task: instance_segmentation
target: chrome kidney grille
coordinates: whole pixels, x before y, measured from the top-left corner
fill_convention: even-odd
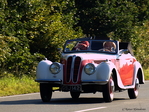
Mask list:
[[[76,56],[72,56],[67,59],[66,72],[66,82],[69,83],[72,81],[73,83],[77,83],[79,76],[80,69],[81,63],[81,58]]]

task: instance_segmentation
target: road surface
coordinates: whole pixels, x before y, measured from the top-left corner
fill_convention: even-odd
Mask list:
[[[81,94],[79,100],[75,101],[71,99],[70,94],[67,92],[54,92],[50,103],[44,103],[41,101],[40,94],[38,93],[27,94],[21,95],[10,96],[4,97],[0,97],[0,112],[149,112],[149,81],[145,81],[147,82],[143,85],[140,85],[139,94],[138,98],[136,99],[129,99],[127,92],[127,91],[122,92],[118,93],[115,93],[115,97],[113,102],[109,103],[105,103],[103,100],[102,93],[98,93],[94,94],[90,93],[86,94]]]

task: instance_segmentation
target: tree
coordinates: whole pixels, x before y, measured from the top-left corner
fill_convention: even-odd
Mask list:
[[[63,45],[65,40],[73,38],[76,38],[82,35],[82,33],[79,27],[73,28],[74,24],[76,24],[76,21],[74,19],[75,10],[74,1],[68,0],[13,0],[3,0],[0,4],[1,8],[0,9],[1,18],[0,19],[0,34],[5,37],[7,36],[16,38],[19,41],[15,42],[10,42],[12,43],[7,46],[10,50],[5,52],[9,52],[11,56],[6,60],[5,61],[6,69],[10,70],[17,74],[29,73],[34,70],[34,72],[37,65],[37,63],[36,62],[41,60],[41,58],[46,57],[51,60],[54,61],[58,61],[59,57],[58,56],[57,48],[62,48],[62,44]]]
[[[80,19],[78,25],[82,28],[84,33],[90,35],[100,37],[105,36],[105,37],[111,34],[113,34],[112,37],[114,39],[120,39],[124,41],[130,41],[132,37],[131,36],[134,32],[133,27],[141,24],[143,19],[148,19],[148,9],[149,4],[147,0],[140,0],[136,2],[137,1],[131,0],[132,1],[128,0],[96,0],[92,1],[88,0],[75,0],[76,6],[78,10],[77,12],[77,16]],[[143,6],[144,9],[141,9],[141,7],[139,5]]]
[[[11,51],[11,47],[10,49],[9,45],[11,42],[15,42],[18,40],[16,38],[12,37],[4,36],[0,35],[0,65],[1,69],[3,66],[4,68],[6,64],[5,61],[9,59],[8,58],[12,55],[10,53]]]
[[[148,48],[149,44],[149,40],[148,42],[149,38],[149,21],[144,21],[144,24],[142,26],[138,26],[134,27],[135,32],[133,37],[135,38],[131,38],[131,41],[133,45],[135,55],[137,58],[141,63],[143,67],[147,69],[149,64],[149,46]]]
[[[139,0],[135,1],[137,0],[132,0],[133,3],[135,3],[138,9],[138,17],[137,15],[138,21],[142,23],[142,21],[147,20],[149,19],[149,1],[147,0]]]
[[[74,1],[68,0],[57,0],[59,1],[52,0],[54,1],[45,0],[42,6],[43,7],[36,7],[34,10],[37,14],[33,17],[32,22],[37,24],[35,27],[33,23],[31,32],[28,34],[32,36],[32,39],[30,39],[31,52],[34,53],[34,52],[38,52],[45,55],[47,58],[53,61],[58,61],[59,59],[57,48],[62,48],[62,47],[67,39],[71,39],[76,38],[82,36],[82,32],[79,27],[73,28],[74,24],[76,24],[76,22],[74,19],[75,10]]]
[[[149,44],[147,40],[149,39],[148,36],[148,31],[149,23],[148,25],[149,15],[149,1],[147,0],[96,0],[75,0],[76,7],[77,9],[77,13],[76,15],[79,19],[78,26],[81,26],[82,29],[85,34],[98,37],[100,40],[102,36],[103,37],[109,37],[116,40],[124,41],[128,42],[131,41],[133,45],[135,55],[140,62],[142,63],[143,67],[147,68],[149,63],[148,59],[149,55],[148,44]]]

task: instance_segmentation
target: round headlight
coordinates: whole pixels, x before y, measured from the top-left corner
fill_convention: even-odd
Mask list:
[[[94,64],[90,63],[86,65],[85,64],[84,70],[86,74],[91,75],[95,72],[95,68]]]
[[[50,70],[52,74],[56,74],[60,72],[60,64],[55,62],[51,64],[49,70],[50,68]]]

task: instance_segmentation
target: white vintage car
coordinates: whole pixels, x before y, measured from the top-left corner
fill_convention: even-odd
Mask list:
[[[73,40],[69,40],[65,42],[64,48],[61,54],[61,62],[52,62],[46,59],[42,61],[38,64],[36,76],[36,82],[40,82],[40,92],[41,98],[43,102],[49,102],[52,96],[52,92],[55,91],[52,87],[58,87],[58,90],[64,92],[70,92],[71,97],[74,99],[78,99],[81,93],[91,93],[102,92],[103,96],[105,102],[111,102],[114,98],[114,92],[121,92],[124,90],[128,90],[128,95],[130,99],[135,99],[138,95],[139,84],[144,84],[144,74],[140,63],[136,59],[133,54],[132,49],[130,43],[125,43],[117,41],[109,40],[102,40],[82,39],[77,39]]]

